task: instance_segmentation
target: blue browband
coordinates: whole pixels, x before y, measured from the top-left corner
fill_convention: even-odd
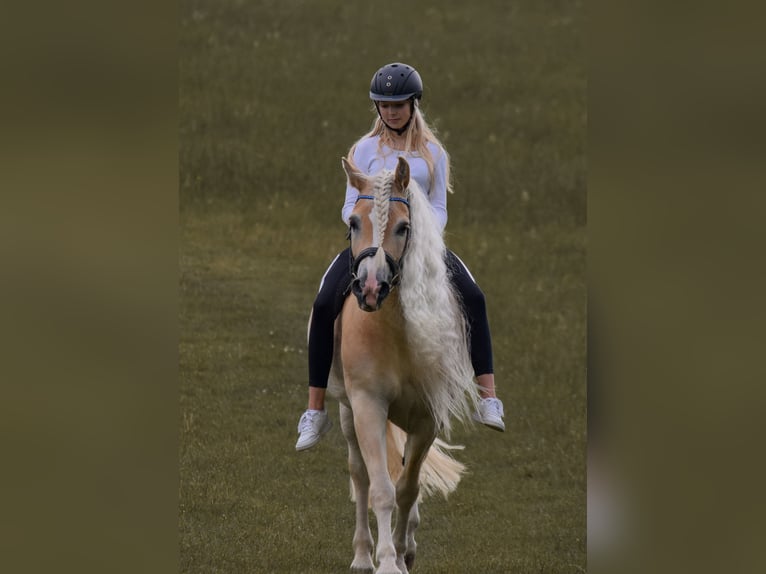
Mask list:
[[[410,206],[408,200],[404,198],[396,197],[391,197],[390,196],[389,201],[397,201],[405,204],[409,208]],[[355,203],[362,199],[374,200],[374,196],[368,195],[359,195],[357,198]]]

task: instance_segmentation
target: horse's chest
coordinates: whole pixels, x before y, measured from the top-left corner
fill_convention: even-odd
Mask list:
[[[364,355],[376,357],[383,361],[387,361],[395,357],[406,357],[409,352],[406,334],[403,321],[397,313],[387,312],[383,309],[373,313],[367,313],[355,309],[343,320],[343,334],[341,346],[345,358],[353,360],[354,356]]]

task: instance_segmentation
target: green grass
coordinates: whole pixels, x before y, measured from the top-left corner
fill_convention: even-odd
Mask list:
[[[448,501],[433,498],[423,503],[416,573],[525,572],[565,573],[585,571],[585,73],[582,53],[583,7],[569,3],[442,2],[431,7],[397,0],[386,4],[282,1],[278,2],[182,2],[180,121],[181,186],[180,369],[181,381],[179,538],[183,573],[324,573],[346,571],[352,559],[353,505],[349,502],[345,443],[338,428],[336,406],[329,404],[336,426],[315,450],[294,453],[295,425],[306,403],[306,321],[319,280],[330,259],[346,244],[339,216],[345,184],[339,158],[373,120],[366,97],[368,79],[379,65],[398,58],[418,66],[426,83],[424,110],[436,124],[453,158],[456,192],[449,202],[448,243],[467,263],[487,295],[499,393],[506,406],[507,432],[502,434],[483,429],[459,429],[452,440],[467,447],[459,456],[471,471]]]

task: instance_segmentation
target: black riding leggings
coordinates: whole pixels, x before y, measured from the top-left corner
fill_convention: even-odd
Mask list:
[[[324,275],[320,288],[314,303],[308,342],[309,386],[326,388],[333,357],[334,331],[334,321],[341,310],[351,281],[350,270],[350,255],[348,247],[337,256]],[[471,349],[470,350],[472,365],[476,376],[493,373],[493,361],[491,339],[486,310],[485,296],[465,266],[455,254],[447,250],[446,263],[450,271],[450,277],[460,296],[470,332]]]

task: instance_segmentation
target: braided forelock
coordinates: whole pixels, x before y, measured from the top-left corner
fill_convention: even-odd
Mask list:
[[[374,204],[373,209],[370,215],[373,226],[373,245],[380,247],[383,243],[389,215],[389,200],[391,196],[394,178],[394,171],[386,170],[382,170],[375,179],[373,189]],[[384,257],[383,250],[379,249],[378,254]]]

